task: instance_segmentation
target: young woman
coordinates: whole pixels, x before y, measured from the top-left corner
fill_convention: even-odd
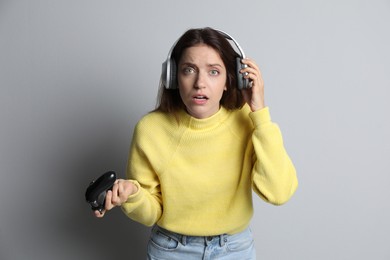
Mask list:
[[[148,247],[148,259],[256,259],[252,234],[248,226],[253,215],[252,190],[267,202],[277,205],[287,202],[296,190],[298,184],[295,169],[283,145],[281,133],[277,125],[271,121],[269,109],[264,102],[264,84],[260,70],[253,60],[246,58],[241,60],[242,66],[236,63],[236,58],[244,55],[238,54],[228,40],[238,44],[228,35],[212,28],[188,29],[173,47],[169,55],[170,80],[163,74],[157,109],[143,117],[136,125],[130,151],[126,180],[122,179],[117,180],[112,190],[107,195],[105,209],[109,210],[119,205],[128,217],[153,228]],[[241,90],[237,87],[239,80],[250,80],[250,87]],[[102,217],[104,213],[95,212],[97,217]]]

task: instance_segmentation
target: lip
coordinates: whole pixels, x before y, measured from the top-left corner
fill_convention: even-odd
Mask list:
[[[206,99],[209,99],[207,95],[202,93],[196,93],[192,95],[192,98],[203,97]]]
[[[202,105],[206,103],[209,99],[206,95],[202,94],[197,94],[192,96],[192,100],[195,104]]]

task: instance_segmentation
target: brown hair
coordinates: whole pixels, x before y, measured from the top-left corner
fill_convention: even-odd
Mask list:
[[[205,44],[213,48],[220,56],[226,68],[227,74],[226,85],[227,89],[223,94],[220,104],[227,109],[231,110],[241,108],[244,104],[244,100],[241,92],[237,87],[236,64],[236,57],[240,57],[239,56],[225,37],[220,33],[212,28],[206,27],[207,28],[191,29],[185,32],[178,40],[172,52],[171,56],[178,65],[184,49],[200,44]],[[182,100],[178,89],[166,89],[162,81],[160,81],[160,85],[156,109],[155,111],[168,112],[175,112],[181,109],[185,109],[185,106]]]

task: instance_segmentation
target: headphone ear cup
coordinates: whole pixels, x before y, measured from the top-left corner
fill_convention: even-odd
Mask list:
[[[177,89],[177,69],[175,60],[171,58],[170,61],[170,84],[169,89]]]
[[[168,82],[167,77],[168,77],[167,66],[167,62],[169,61],[166,61],[162,63],[162,67],[161,78],[162,83],[167,90],[168,88],[168,84],[167,86]]]
[[[177,81],[176,74],[177,76],[176,69],[176,64],[174,59],[167,59],[162,65],[162,71],[161,78],[162,82],[166,89],[176,89],[177,87]]]
[[[236,69],[237,85],[238,89],[245,89],[249,88],[249,79],[244,78],[244,75],[241,73],[240,72],[241,69],[246,68],[246,65],[241,62],[241,57],[237,57],[236,60]]]

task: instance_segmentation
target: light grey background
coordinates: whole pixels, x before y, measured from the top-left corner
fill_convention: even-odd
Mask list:
[[[173,42],[186,30],[193,27],[212,26],[226,31],[238,40],[248,56],[255,58],[262,70],[266,88],[266,100],[274,120],[281,127],[288,151],[298,170],[300,186],[292,201],[281,207],[275,207],[255,198],[255,214],[251,225],[255,235],[258,259],[287,259],[291,260],[322,259],[390,259],[389,233],[390,229],[389,111],[390,63],[390,4],[389,0],[353,1],[337,0],[319,1],[302,0],[288,1],[177,1],[27,0],[1,0],[0,5],[0,167],[0,260],[34,259],[144,259],[149,229],[131,221],[117,208],[101,220],[95,219],[84,199],[85,188],[91,180],[107,170],[115,170],[123,178],[133,127],[142,115],[154,108],[161,66]]]

